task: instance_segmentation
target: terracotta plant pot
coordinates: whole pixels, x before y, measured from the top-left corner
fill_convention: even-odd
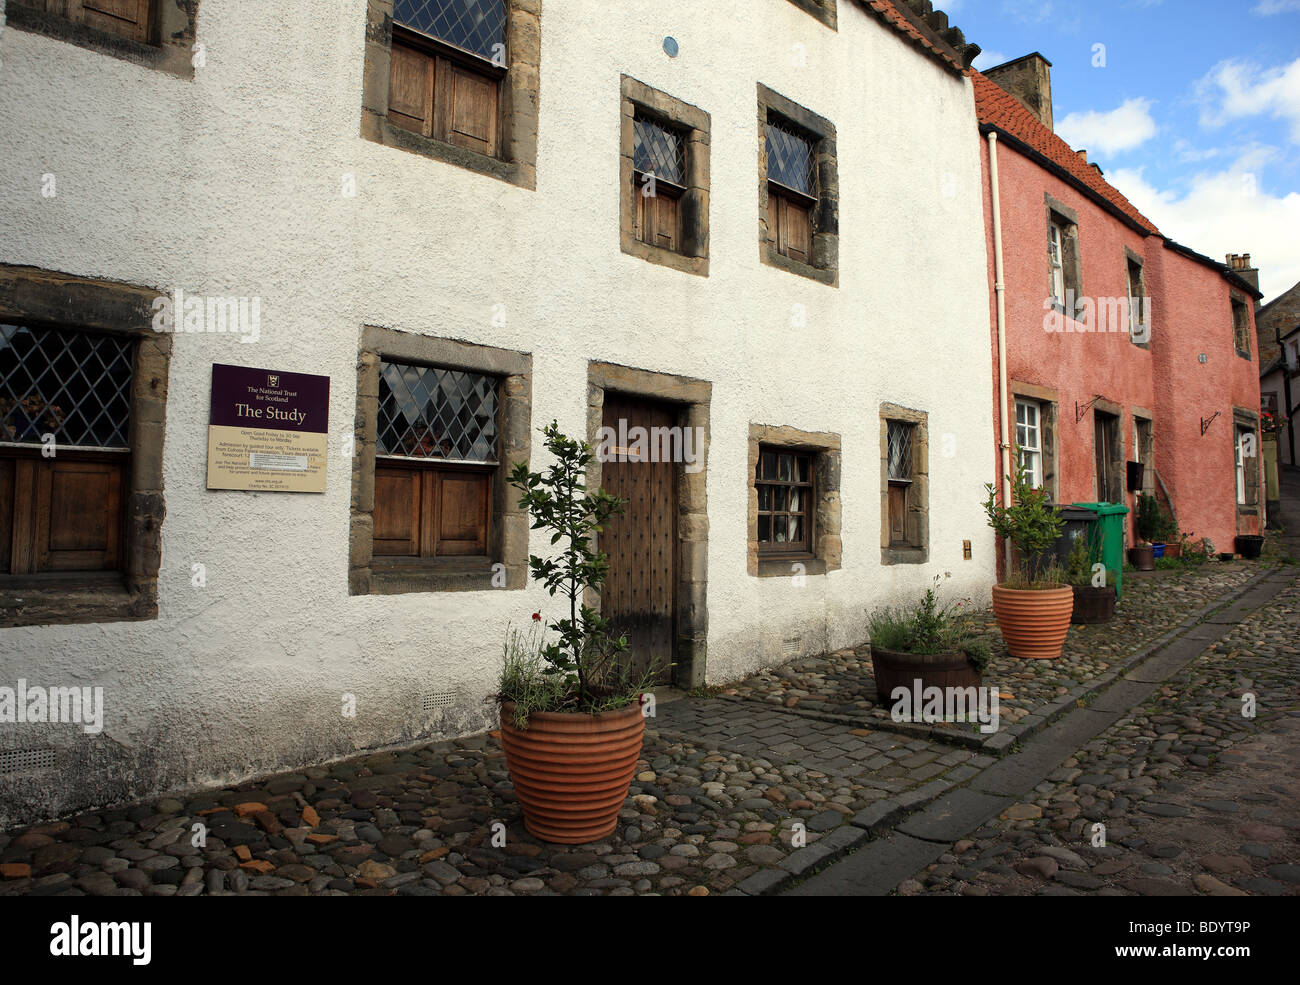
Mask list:
[[[1071,623],[1084,625],[1105,623],[1113,619],[1116,603],[1116,594],[1113,586],[1100,587],[1084,586],[1072,586],[1074,598]]]
[[[1144,571],[1150,571],[1155,570],[1153,549],[1152,545],[1138,545],[1129,549],[1129,555],[1130,561],[1137,570]]]
[[[506,701],[501,708],[501,736],[508,769],[529,833],[541,840],[561,844],[579,844],[602,840],[614,831],[642,748],[645,720],[639,703],[620,710],[593,714],[534,712],[528,716],[528,729],[514,728],[514,703]]]
[[[1010,654],[1015,657],[1027,659],[1051,659],[1060,657],[1069,626],[1074,604],[1073,589],[1068,585],[1042,590],[1015,589],[996,584],[992,589],[993,606],[996,618]]]
[[[881,707],[892,711],[894,703],[891,696],[896,688],[901,687],[911,692],[919,679],[922,689],[933,686],[942,688],[953,687],[981,687],[982,675],[962,652],[951,652],[935,654],[917,654],[886,649],[872,645],[871,654],[878,701]]]
[[[1176,544],[1166,543],[1164,552],[1164,556],[1173,559],[1181,558],[1181,544]]]

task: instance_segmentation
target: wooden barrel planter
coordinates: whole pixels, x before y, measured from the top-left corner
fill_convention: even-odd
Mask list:
[[[896,688],[903,688],[910,693],[916,688],[918,679],[922,689],[933,686],[943,688],[952,687],[961,688],[982,686],[982,674],[969,660],[964,652],[950,652],[935,654],[918,654],[891,650],[871,645],[871,654],[878,701],[882,708],[892,711],[895,702],[891,697]]]
[[[561,844],[582,844],[607,838],[616,827],[642,747],[645,722],[640,704],[597,714],[534,712],[528,716],[528,729],[516,729],[513,718],[514,702],[503,702],[501,712],[501,736],[507,767],[524,815],[527,832],[541,840]]]
[[[1098,624],[1108,622],[1113,618],[1116,605],[1116,594],[1113,586],[1100,587],[1084,586],[1072,586],[1074,596],[1071,623],[1081,625]]]
[[[1243,559],[1258,559],[1261,554],[1264,538],[1258,535],[1240,535],[1235,538],[1234,546]]]
[[[1129,549],[1129,560],[1138,571],[1150,571],[1155,570],[1154,557],[1154,551],[1152,545],[1138,545]]]

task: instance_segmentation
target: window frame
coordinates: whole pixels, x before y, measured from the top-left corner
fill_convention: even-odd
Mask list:
[[[148,0],[147,26],[142,37],[129,36],[64,14],[62,0],[4,0],[5,27],[45,36],[182,78],[193,79],[195,70],[194,55],[198,9],[202,0],[192,0],[186,3],[169,3]],[[59,10],[51,11],[48,7],[57,6]]]
[[[789,577],[794,574],[817,575],[840,569],[842,563],[841,512],[841,440],[839,434],[831,432],[810,432],[787,426],[751,423],[749,427],[747,487],[748,510],[747,525],[747,573],[756,577]],[[812,493],[809,499],[808,550],[799,553],[761,548],[758,538],[759,496],[759,470],[762,451],[808,455]]]
[[[707,277],[709,273],[709,212],[711,118],[708,112],[623,74],[620,79],[620,247],[622,253],[682,272]],[[635,162],[635,122],[638,114],[677,130],[683,142],[685,169],[683,186],[656,177],[656,195],[660,187],[676,199],[675,249],[646,242],[641,234],[646,203],[642,190],[642,175]]]
[[[879,406],[880,440],[881,553],[882,564],[919,564],[929,561],[929,531],[928,412],[883,401]],[[891,451],[889,438],[890,422],[909,425],[911,429],[911,477],[907,482],[904,506],[904,541],[894,541],[890,510],[891,488],[897,488],[901,481],[891,476]]]
[[[1047,284],[1048,296],[1053,310],[1082,324],[1086,324],[1086,308],[1083,289],[1079,221],[1077,211],[1049,194],[1044,194],[1046,212],[1048,249]],[[1059,264],[1054,263],[1052,256],[1053,233],[1057,234],[1059,246]],[[1056,278],[1059,265],[1062,293],[1057,294]],[[1073,311],[1067,310],[1067,302],[1073,297]]]
[[[786,446],[760,444],[754,484],[759,496],[758,521],[760,533],[755,535],[760,558],[779,558],[789,560],[814,557],[815,534],[816,472],[816,451]],[[777,515],[788,517],[797,515],[803,518],[803,536],[797,541],[761,540],[762,518],[767,515],[772,523]],[[798,464],[801,459],[807,462],[808,480],[780,480],[761,475],[763,457],[768,454],[780,456],[791,456],[795,461],[795,474],[799,475]],[[763,510],[762,505],[762,491],[764,487],[791,491],[796,489],[805,490],[802,510],[797,513],[792,510]],[[769,525],[769,536],[773,531]]]
[[[367,325],[363,330],[358,361],[357,407],[350,533],[349,593],[354,595],[526,588],[528,576],[528,519],[508,481],[508,472],[515,463],[529,461],[531,448],[532,355],[445,338],[438,338]],[[496,466],[432,459],[427,466],[406,456],[390,457],[410,468],[447,472],[470,472],[490,469],[484,555],[411,556],[376,553],[374,536],[377,469],[388,456],[378,451],[379,379],[383,362],[461,370],[496,378],[498,402]]]
[[[115,570],[70,571],[0,576],[0,627],[156,619],[158,614],[158,577],[161,561],[161,535],[165,512],[162,459],[170,362],[173,346],[173,335],[153,331],[154,301],[162,292],[152,288],[109,282],[30,267],[0,264],[0,322],[127,337],[133,341],[128,428],[129,458],[125,465],[121,493],[120,563]],[[79,452],[71,448],[62,454],[65,461],[82,458]],[[24,454],[39,454],[38,448]]]
[[[1250,313],[1251,307],[1243,296],[1234,291],[1230,295],[1229,299],[1233,333],[1233,344],[1236,354],[1240,357],[1248,360],[1252,360],[1252,355],[1250,337],[1252,333],[1251,317]]]
[[[839,288],[839,191],[836,129],[831,122],[758,82],[757,91],[759,210],[759,237],[760,259],[763,263],[816,281],[826,286]],[[818,195],[810,203],[809,253],[807,262],[781,252],[773,225],[771,199],[775,191],[779,200],[797,202],[798,192],[770,179],[768,172],[767,127],[773,116],[813,141],[813,182]]]
[[[1234,499],[1238,515],[1247,516],[1259,516],[1262,507],[1260,487],[1263,449],[1259,427],[1259,414],[1242,408],[1233,407],[1233,439],[1235,492]],[[1254,436],[1255,456],[1243,455],[1242,441],[1248,435]]]
[[[389,99],[395,30],[400,44],[409,33],[423,39],[451,63],[492,65],[489,61],[449,43],[394,24],[394,0],[369,0],[367,5],[360,133],[362,138],[469,170],[530,190],[535,190],[539,122],[541,31],[540,7],[529,0],[506,0],[505,41],[507,60],[498,89],[496,153],[491,155],[446,140],[405,129],[389,120]]]
[[[1150,349],[1151,326],[1148,319],[1150,313],[1145,278],[1144,260],[1140,255],[1125,246],[1125,259],[1126,281],[1128,292],[1128,335],[1131,343],[1145,349]],[[1137,276],[1136,286],[1133,279],[1135,271]]]
[[[1028,397],[1014,396],[1016,418],[1016,437],[1015,446],[1017,453],[1017,467],[1022,464],[1026,455],[1031,455],[1030,482],[1036,488],[1042,488],[1044,484],[1043,449],[1042,433],[1043,429],[1043,412],[1039,402]],[[1022,424],[1020,417],[1020,409],[1033,410],[1034,420],[1031,426],[1028,422]],[[1025,428],[1026,435],[1032,433],[1035,439],[1034,446],[1025,445],[1020,439],[1021,428]]]

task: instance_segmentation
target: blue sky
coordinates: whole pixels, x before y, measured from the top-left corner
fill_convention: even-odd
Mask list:
[[[1110,180],[1169,237],[1221,261],[1227,253],[1251,253],[1266,301],[1300,280],[1300,0],[940,0],[935,4],[985,52],[975,63],[979,69],[1038,50],[1051,62],[1056,131],[1077,149],[1085,147]]]

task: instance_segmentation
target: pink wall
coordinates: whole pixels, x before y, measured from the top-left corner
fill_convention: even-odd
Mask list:
[[[1237,526],[1232,407],[1258,410],[1258,363],[1235,355],[1228,283],[1219,272],[1170,251],[1159,236],[1145,236],[1033,161],[998,142],[1006,312],[1008,380],[1056,391],[1056,500],[1061,503],[1096,501],[1093,411],[1075,414],[1097,396],[1118,407],[1125,460],[1135,459],[1133,411],[1154,417],[1155,465],[1169,492],[1182,528],[1213,539],[1217,550],[1231,550]],[[1146,289],[1151,299],[1150,349],[1131,343],[1124,324],[1114,332],[1049,332],[1044,329],[1044,299],[1049,296],[1046,194],[1077,212],[1083,295],[1095,298],[1127,295],[1126,247],[1143,258]],[[983,150],[990,284],[994,276],[987,140]],[[991,338],[995,426],[998,421],[996,307]],[[1217,411],[1221,413],[1202,441],[1199,420]],[[1108,328],[1098,315],[1089,326]],[[1198,363],[1197,353],[1207,352],[1208,363]],[[1010,438],[1015,438],[1013,404]],[[995,475],[1001,468],[995,447]]]

